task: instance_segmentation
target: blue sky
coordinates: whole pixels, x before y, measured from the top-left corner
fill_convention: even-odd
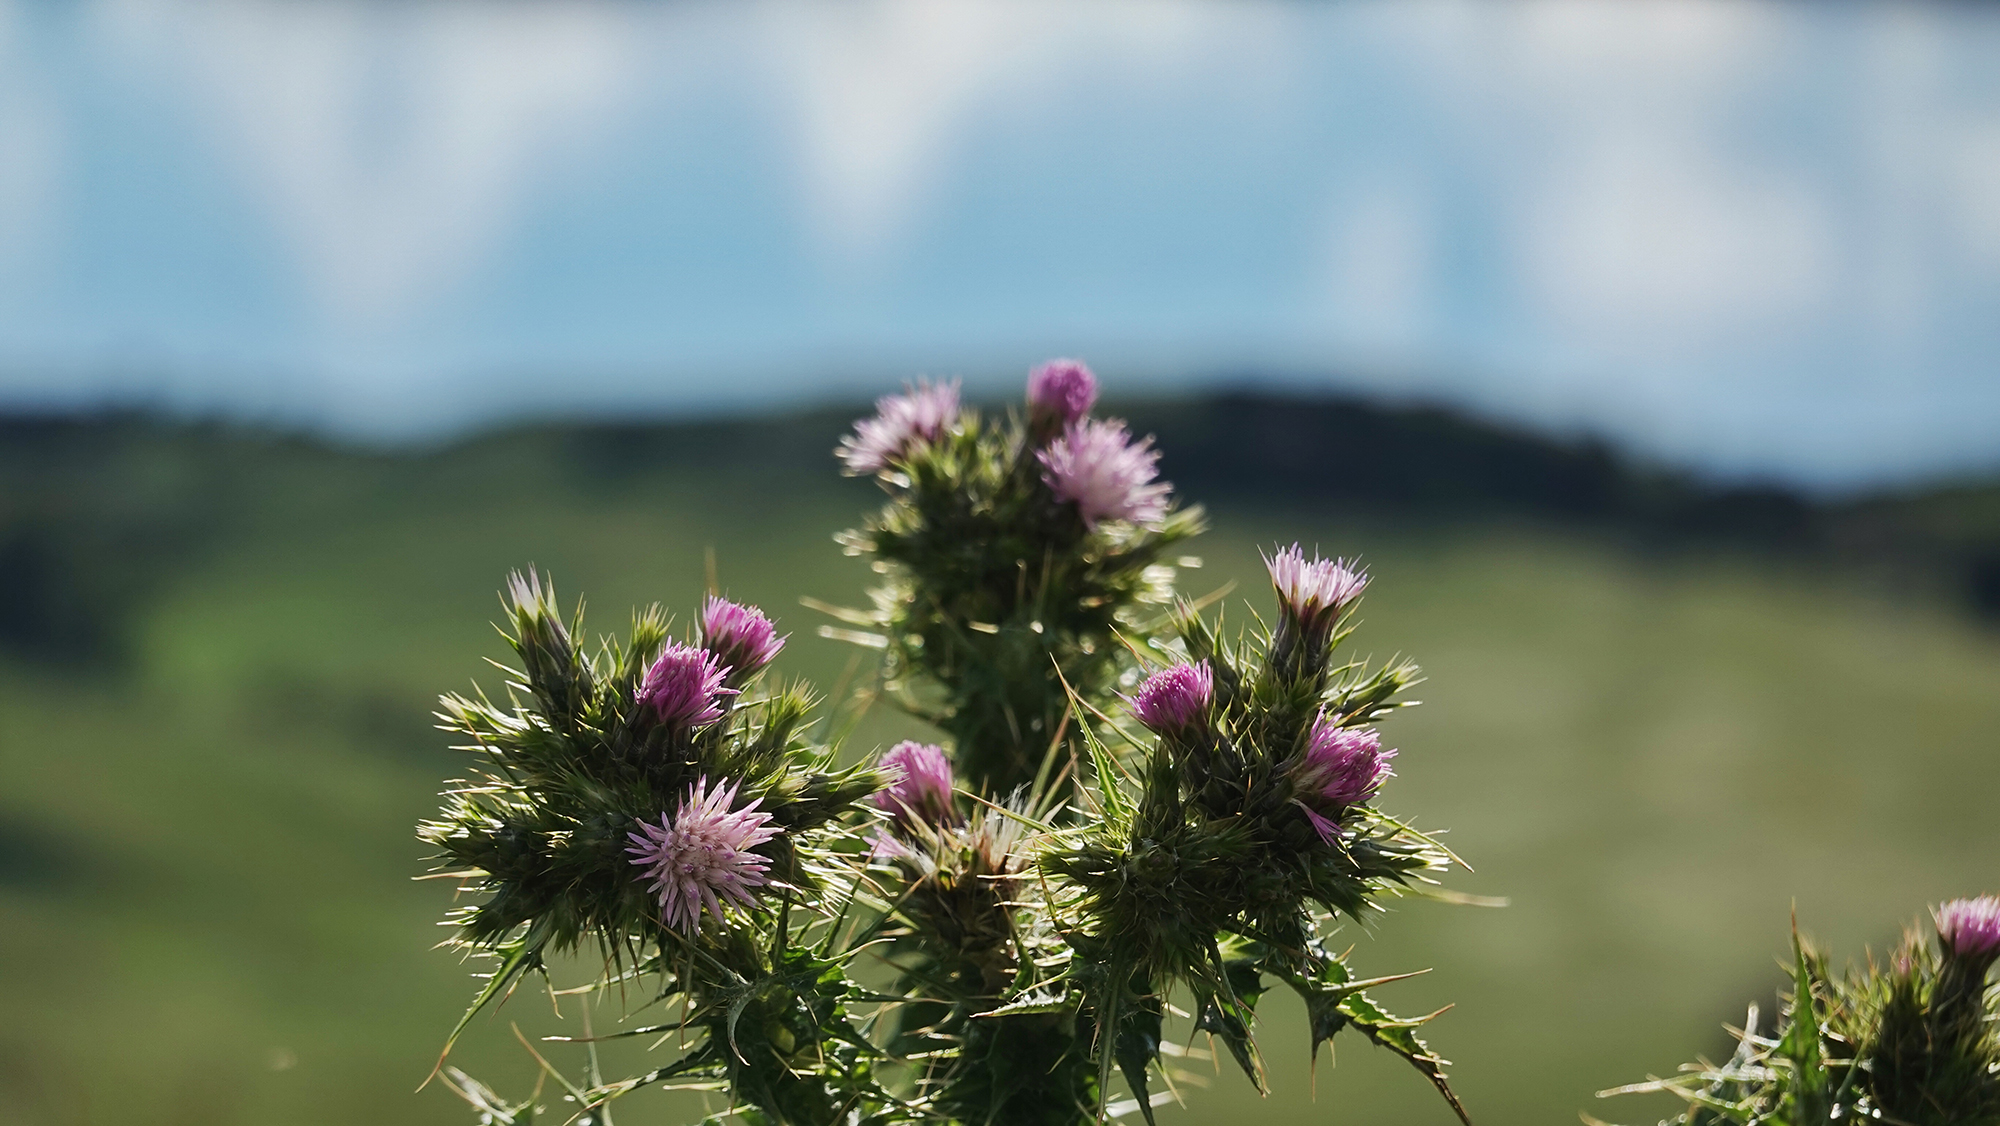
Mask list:
[[[2000,6],[1828,0],[1420,0],[1373,2],[919,0],[643,2],[635,0],[0,0],[0,406],[133,401],[400,439],[528,415],[709,412],[873,394],[923,371],[998,390],[1046,355],[1081,354],[1118,390],[1163,389],[1240,376],[1453,403],[1550,428],[1594,431],[1723,475],[1773,475],[1832,488],[2000,466]]]

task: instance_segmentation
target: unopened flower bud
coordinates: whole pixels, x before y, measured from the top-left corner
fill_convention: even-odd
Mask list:
[[[591,690],[590,670],[579,654],[555,600],[554,586],[533,570],[509,574],[506,603],[515,645],[528,683],[552,718],[569,722],[579,715]]]
[[[1030,374],[1027,391],[1030,423],[1039,433],[1057,432],[1083,418],[1095,403],[1098,393],[1096,377],[1084,363],[1072,359],[1056,359],[1035,368]]]

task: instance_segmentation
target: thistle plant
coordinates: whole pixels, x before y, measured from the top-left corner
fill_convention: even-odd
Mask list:
[[[1704,1060],[1683,1066],[1679,1075],[1601,1092],[1601,1096],[1666,1091],[1683,1099],[1685,1110],[1661,1126],[1723,1126],[1727,1124],[1883,1123],[1889,1126],[1993,1126],[2000,1123],[2000,1001],[1987,979],[2000,950],[2000,898],[1986,896],[1946,903],[1934,910],[1932,927],[1911,926],[1884,966],[1873,959],[1839,973],[1831,972],[1825,956],[1794,934],[1790,994],[1783,997],[1773,1036],[1760,1033],[1758,1008],[1750,1006],[1733,1056],[1721,1066]]]
[[[847,472],[876,476],[889,495],[884,510],[839,542],[873,558],[882,582],[833,635],[878,649],[887,696],[944,738],[905,740],[877,754],[822,742],[811,691],[772,678],[786,640],[764,611],[710,594],[687,637],[675,637],[658,607],[639,611],[626,638],[584,644],[580,610],[566,616],[541,575],[515,575],[502,599],[513,655],[502,697],[446,695],[439,715],[476,764],[421,833],[473,902],[453,913],[456,946],[495,965],[460,1026],[531,978],[549,982],[551,998],[624,999],[628,1017],[615,1036],[655,1035],[669,1058],[640,1075],[605,1082],[586,1023],[580,1078],[535,1055],[571,1103],[563,1121],[611,1122],[612,1103],[650,1086],[724,1091],[730,1113],[756,1125],[937,1123],[1072,1126],[1154,1108],[1172,1058],[1199,1052],[1167,1039],[1177,1003],[1264,1088],[1254,1024],[1259,998],[1281,984],[1305,999],[1311,1050],[1347,1028],[1411,1062],[1465,1118],[1435,1053],[1369,992],[1408,974],[1365,978],[1328,941],[1342,923],[1366,925],[1387,896],[1426,891],[1456,860],[1435,838],[1376,808],[1394,757],[1376,727],[1402,706],[1417,669],[1339,660],[1367,575],[1292,546],[1266,557],[1279,613],[1233,641],[1175,586],[1178,546],[1202,525],[1158,477],[1158,452],[1116,420],[1095,418],[1096,378],[1080,363],[1059,360],[1033,371],[1023,407],[992,418],[962,407],[955,384],[919,384],[881,401],[836,451]],[[538,1104],[512,1102],[440,1061],[442,1075],[488,1122],[527,1123]],[[597,979],[559,992],[550,977],[575,961],[604,967]]]
[[[657,606],[637,613],[626,641],[583,648],[580,617],[561,613],[552,586],[532,572],[514,575],[505,598],[507,638],[518,660],[499,702],[485,694],[444,696],[439,718],[476,758],[475,774],[446,791],[444,808],[420,832],[438,851],[440,870],[480,900],[455,912],[456,942],[465,952],[494,957],[498,964],[452,1036],[529,974],[545,973],[552,955],[586,950],[607,966],[601,989],[632,979],[656,982],[657,1000],[681,1002],[680,1027],[696,1044],[671,1066],[618,1084],[572,1087],[572,1098],[592,1108],[637,1087],[679,1078],[719,1080],[774,1121],[825,1121],[880,1099],[863,1045],[825,1042],[823,1033],[838,1024],[850,985],[812,938],[815,920],[793,918],[799,900],[839,898],[824,882],[849,831],[842,825],[885,780],[871,767],[841,767],[804,733],[814,702],[800,687],[761,691],[760,669],[782,646],[760,611],[712,600],[697,638],[675,643]],[[533,1112],[494,1101],[485,1087],[454,1074],[459,1089],[485,1103],[489,1119],[510,1121]]]

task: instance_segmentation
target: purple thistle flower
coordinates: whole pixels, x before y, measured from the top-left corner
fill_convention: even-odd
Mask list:
[[[1086,527],[1094,530],[1103,519],[1122,520],[1141,525],[1155,524],[1164,517],[1171,485],[1155,481],[1159,452],[1151,448],[1151,437],[1133,443],[1122,420],[1085,420],[1073,423],[1044,450],[1037,455],[1043,467],[1043,480],[1059,500],[1076,503]]]
[[[1320,814],[1313,806],[1337,812],[1369,801],[1391,774],[1388,763],[1397,752],[1381,748],[1379,735],[1374,730],[1336,727],[1323,712],[1315,721],[1307,737],[1307,745],[1295,779],[1300,794],[1299,803],[1324,841],[1332,843],[1338,827],[1335,821]]]
[[[1027,391],[1030,419],[1036,425],[1060,429],[1081,420],[1095,403],[1098,393],[1097,381],[1090,369],[1079,360],[1057,358],[1031,370]]]
[[[873,797],[874,804],[903,826],[918,821],[937,828],[955,824],[960,820],[953,801],[954,778],[950,761],[939,746],[905,741],[891,748],[879,761],[882,768],[896,773],[897,777]]]
[[[785,638],[777,635],[773,624],[759,608],[740,604],[710,594],[705,601],[701,616],[701,634],[703,645],[728,671],[728,677],[738,683],[745,681],[772,662],[785,645]]]
[[[1938,907],[1934,913],[1941,943],[1952,953],[1964,958],[1989,959],[2000,952],[2000,897],[1989,896],[1953,900]]]
[[[722,697],[739,694],[736,689],[725,687],[724,679],[729,671],[712,652],[698,647],[668,643],[649,670],[636,694],[639,702],[652,707],[660,723],[679,728],[691,728],[714,722],[722,716]]]
[[[1279,550],[1264,560],[1286,616],[1295,620],[1309,636],[1320,637],[1329,632],[1343,610],[1360,595],[1368,582],[1366,573],[1352,568],[1344,560],[1320,558],[1317,553],[1309,563],[1296,542],[1291,548]]]
[[[1177,664],[1151,676],[1128,701],[1136,718],[1148,728],[1161,735],[1177,733],[1196,726],[1206,726],[1208,713],[1213,700],[1213,676],[1209,661],[1204,660],[1191,664]]]
[[[704,907],[720,921],[724,898],[751,904],[750,889],[765,885],[770,860],[748,850],[779,835],[782,830],[769,824],[772,815],[756,811],[761,799],[732,812],[738,785],[718,785],[711,791],[705,776],[696,783],[671,819],[663,814],[657,826],[640,819],[638,832],[629,834],[631,863],[645,870],[639,878],[652,880],[649,890],[658,896],[663,923],[690,936],[698,929]]]
[[[901,395],[884,396],[876,401],[877,415],[856,421],[854,433],[845,438],[836,450],[850,476],[880,473],[907,456],[915,443],[935,441],[942,437],[959,414],[959,380],[934,384],[921,380]]]

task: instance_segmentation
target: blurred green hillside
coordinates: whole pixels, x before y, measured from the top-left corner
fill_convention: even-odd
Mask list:
[[[869,576],[829,539],[875,502],[872,486],[835,477],[829,452],[844,415],[762,422],[524,428],[430,451],[363,451],[245,430],[118,416],[0,421],[0,1115],[5,1124],[469,1123],[465,1109],[437,1087],[413,1094],[474,986],[454,956],[431,949],[449,889],[412,879],[426,864],[411,830],[457,765],[427,715],[436,693],[493,677],[495,589],[508,568],[537,563],[605,629],[621,628],[636,603],[692,608],[710,552],[727,591],[771,608],[794,635],[782,667],[831,689],[855,669],[855,651],[813,635],[821,620],[796,599],[853,602]],[[1406,1013],[1457,1002],[1430,1033],[1482,1126],[1658,1117],[1667,1106],[1590,1097],[1724,1044],[1719,1025],[1775,988],[1789,912],[1844,954],[1886,942],[1930,901],[2000,887],[2000,636],[1979,618],[2000,493],[1975,486],[1821,506],[1776,489],[1722,489],[1623,462],[1610,451],[1486,429],[1445,414],[1240,399],[1133,407],[1134,421],[1161,434],[1168,474],[1216,517],[1194,585],[1241,584],[1238,600],[1269,612],[1256,546],[1297,540],[1365,560],[1374,575],[1357,651],[1420,660],[1425,703],[1384,730],[1403,751],[1383,806],[1440,827],[1477,869],[1454,886],[1513,900],[1501,911],[1411,901],[1356,943],[1370,973],[1437,968],[1382,995]],[[1424,1083],[1358,1041],[1308,1075],[1300,1010],[1273,995],[1263,1038],[1276,1092],[1263,1103],[1230,1071],[1162,1121],[1389,1124],[1449,1120]],[[534,1073],[508,1026],[552,1027],[547,999],[523,994],[469,1032],[453,1061],[517,1093]],[[688,1104],[645,1094],[618,1109],[623,1126],[699,1118]],[[912,730],[880,711],[855,736],[855,754]]]

